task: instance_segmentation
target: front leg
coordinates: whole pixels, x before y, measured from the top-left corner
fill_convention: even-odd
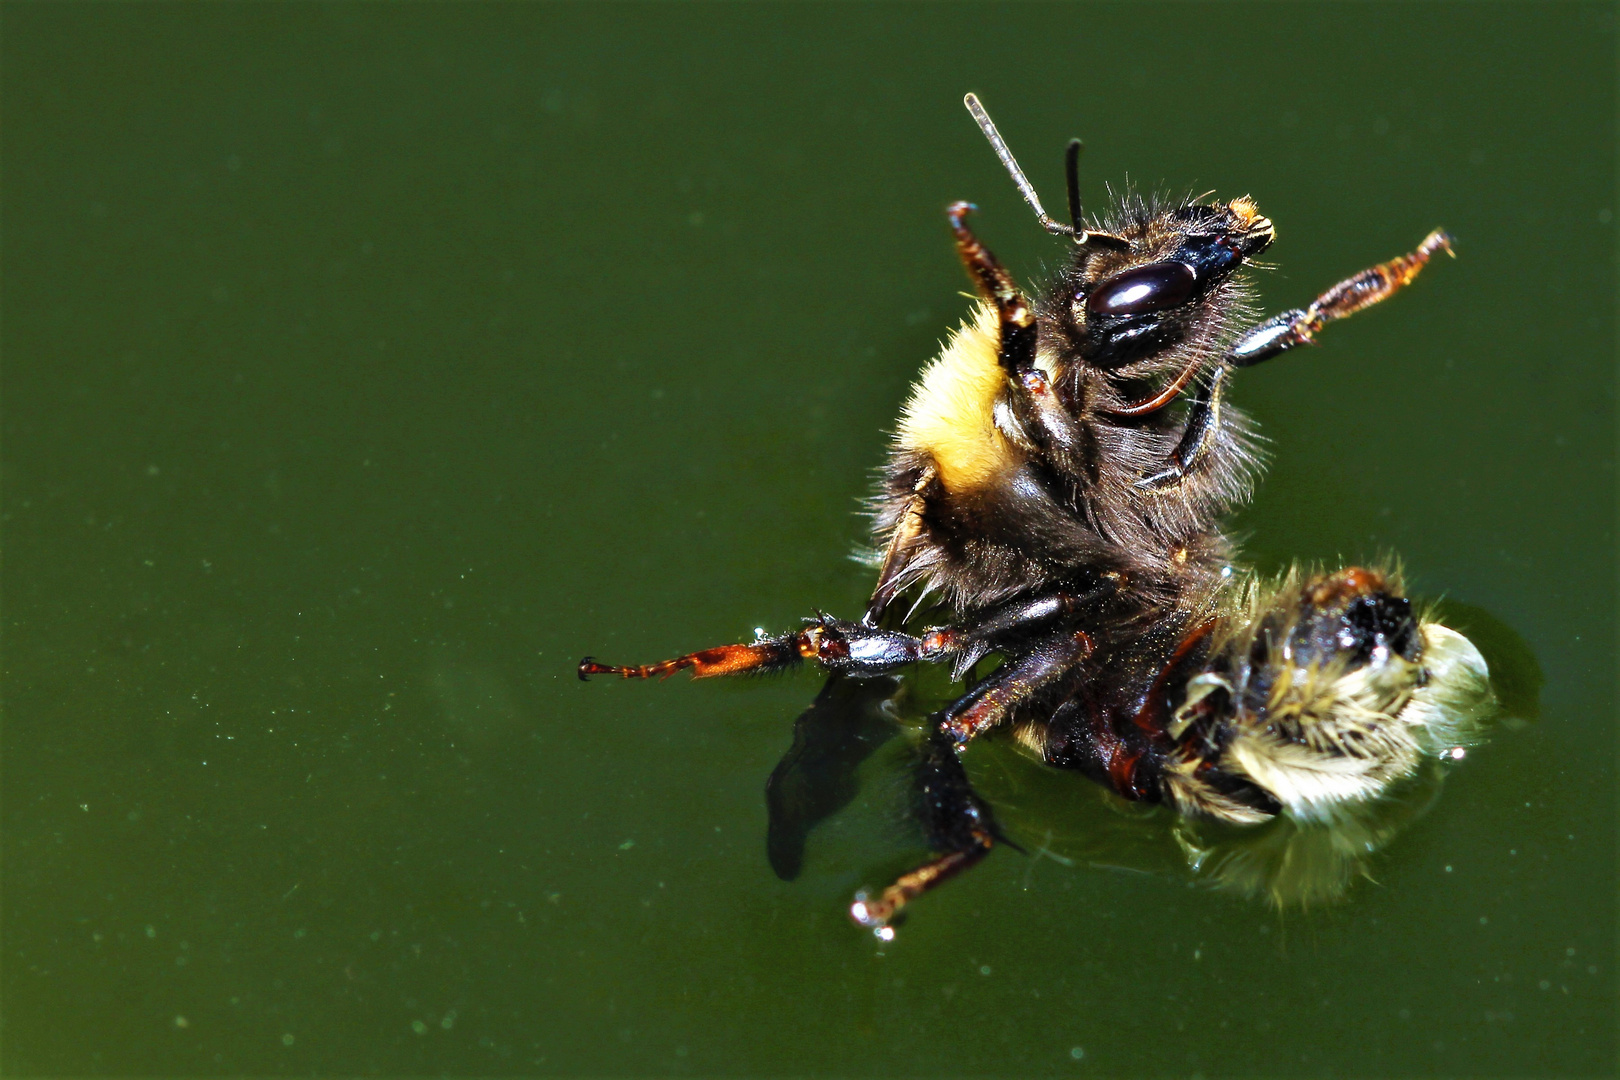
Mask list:
[[[1450,236],[1438,228],[1429,234],[1412,253],[1378,264],[1332,286],[1306,308],[1283,312],[1246,332],[1219,362],[1208,384],[1193,400],[1179,445],[1160,469],[1144,474],[1136,486],[1159,491],[1180,484],[1212,443],[1219,426],[1219,408],[1230,369],[1252,366],[1298,346],[1316,344],[1315,335],[1329,322],[1343,318],[1390,297],[1413,280],[1437,251],[1452,252]]]
[[[1071,457],[1077,452],[1073,417],[1060,401],[1046,373],[1036,366],[1037,320],[1029,302],[1004,267],[965,224],[966,216],[976,209],[970,202],[952,203],[947,212],[960,257],[983,298],[995,306],[999,324],[999,362],[1009,381],[1012,407],[1030,438],[1050,453]]]
[[[1250,330],[1235,344],[1224,362],[1236,367],[1251,366],[1300,345],[1315,344],[1315,336],[1326,323],[1346,317],[1387,298],[1411,282],[1437,251],[1453,254],[1450,235],[1437,228],[1427,236],[1414,251],[1367,269],[1335,285],[1322,294],[1305,309],[1285,312]]]
[[[995,306],[1000,322],[1000,363],[1011,376],[1032,367],[1034,360],[1036,321],[1030,304],[1004,267],[965,224],[965,217],[977,208],[971,203],[957,201],[946,210],[959,256],[982,297]]]

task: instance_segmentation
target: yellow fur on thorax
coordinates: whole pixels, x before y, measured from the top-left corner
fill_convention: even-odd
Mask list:
[[[995,310],[982,303],[953,335],[937,358],[925,369],[901,412],[897,436],[899,446],[931,458],[946,489],[955,492],[981,488],[1013,463],[1013,448],[995,425],[994,406],[1006,380],[999,363],[999,323]]]

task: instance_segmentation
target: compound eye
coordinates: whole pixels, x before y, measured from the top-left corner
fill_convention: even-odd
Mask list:
[[[1160,262],[1137,267],[1114,276],[1101,284],[1086,297],[1087,313],[1106,315],[1132,315],[1160,311],[1182,304],[1192,293],[1196,280],[1193,270],[1182,262]]]

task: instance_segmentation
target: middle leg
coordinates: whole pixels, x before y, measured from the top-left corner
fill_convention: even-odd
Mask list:
[[[1083,630],[1076,629],[1053,636],[1029,651],[1006,663],[935,717],[936,730],[959,749],[979,734],[1007,720],[1015,708],[1073,671],[1095,649],[1091,637]]]

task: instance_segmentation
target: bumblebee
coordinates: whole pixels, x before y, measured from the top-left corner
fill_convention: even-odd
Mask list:
[[[876,679],[917,662],[945,664],[959,680],[992,655],[1001,663],[929,719],[914,784],[933,857],[876,894],[857,894],[849,914],[886,941],[902,908],[1006,842],[990,805],[973,790],[959,756],[976,736],[1001,728],[1049,765],[1082,773],[1127,800],[1165,804],[1188,817],[1251,825],[1281,816],[1320,823],[1369,803],[1425,763],[1466,743],[1468,722],[1489,690],[1484,658],[1462,635],[1415,612],[1396,571],[1357,567],[1264,580],[1239,569],[1221,518],[1251,497],[1260,468],[1253,423],[1225,400],[1234,373],[1316,340],[1325,325],[1392,296],[1452,241],[1434,230],[1414,250],[1344,279],[1304,307],[1255,322],[1245,271],[1273,243],[1274,227],[1250,199],[1165,201],[1127,195],[1105,219],[1086,218],[1080,202],[1078,140],[1066,150],[1068,222],[1050,218],[976,96],[964,102],[1045,230],[1067,241],[1068,257],[1044,289],[1027,294],[967,225],[975,206],[960,201],[946,209],[957,252],[978,292],[978,304],[918,380],[902,410],[874,506],[876,587],[859,621],[817,614],[798,631],[634,667],[581,660],[578,674],[647,678],[687,670],[697,677],[786,668],[809,660],[838,677]],[[943,615],[941,625],[913,626],[918,611]]]

